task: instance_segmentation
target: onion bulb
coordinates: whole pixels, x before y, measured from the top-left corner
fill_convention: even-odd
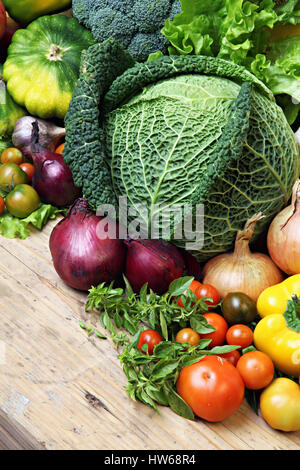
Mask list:
[[[213,258],[206,263],[203,270],[204,279],[202,283],[213,285],[219,292],[222,299],[229,293],[234,292],[241,292],[247,295],[256,302],[261,292],[271,286],[281,282],[283,279],[283,274],[271,259],[270,257],[262,253],[253,253],[250,251],[249,244],[257,222],[264,217],[262,213],[258,213],[248,220],[245,225],[244,230],[238,232],[235,243],[235,248],[233,253],[225,253]]]
[[[87,291],[92,287],[104,282],[117,281],[122,272],[126,251],[123,241],[115,238],[109,238],[109,234],[104,238],[99,237],[98,224],[104,219],[95,214],[85,199],[81,198],[76,200],[68,212],[65,218],[58,223],[54,228],[50,236],[49,245],[55,270],[62,280],[68,285],[78,290]],[[115,224],[111,220],[110,224]]]
[[[278,267],[285,273],[289,275],[300,274],[300,179],[298,179],[294,185],[292,195],[291,204],[280,212],[273,220],[268,230],[267,241],[268,250],[271,257]]]
[[[30,116],[25,116],[18,120],[15,125],[12,137],[12,141],[15,147],[19,149],[27,158],[32,158],[32,125],[34,122],[37,124],[39,133],[39,144],[46,149],[54,152],[59,143],[66,134],[65,129],[57,126],[51,122]]]
[[[147,282],[149,288],[159,295],[163,294],[167,291],[170,284],[174,280],[183,276],[185,267],[184,260],[179,251],[174,245],[165,241],[157,239],[138,239],[125,241],[127,247],[127,251],[125,271],[125,275],[132,287],[133,291],[138,293],[143,285]]]

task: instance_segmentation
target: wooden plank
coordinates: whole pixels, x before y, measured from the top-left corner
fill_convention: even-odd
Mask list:
[[[96,325],[101,331],[98,316],[84,311],[86,295],[67,287],[58,277],[53,267],[48,247],[49,234],[57,221],[53,221],[42,232],[34,231],[26,241],[0,239],[0,312],[1,316],[0,347],[0,447],[21,448],[43,446],[47,449],[88,449],[151,450],[155,449],[188,450],[279,450],[300,449],[300,433],[281,433],[270,428],[261,417],[255,415],[245,401],[237,412],[222,423],[207,423],[201,420],[191,422],[177,416],[170,409],[161,407],[159,415],[140,403],[133,403],[124,392],[126,381],[118,360],[118,352],[110,339],[104,340],[94,337],[88,337],[78,324],[79,320]]]
[[[36,441],[33,436],[28,433],[25,428],[19,425],[18,422],[13,419],[8,417],[1,409],[0,411],[0,450],[44,450],[45,448],[43,444]]]

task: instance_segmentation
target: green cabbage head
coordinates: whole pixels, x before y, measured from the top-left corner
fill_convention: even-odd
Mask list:
[[[102,203],[116,203],[118,196],[127,196],[129,205],[134,206],[138,213],[140,205],[146,206],[148,221],[159,211],[158,206],[167,207],[186,204],[193,205],[203,203],[205,212],[203,248],[195,253],[201,262],[232,248],[236,234],[255,213],[261,212],[266,216],[258,223],[256,235],[265,230],[271,219],[288,203],[293,185],[299,174],[299,150],[293,133],[280,107],[276,104],[272,93],[256,78],[244,68],[221,59],[199,56],[164,57],[142,64],[134,64],[130,56],[113,41],[107,41],[101,45],[92,46],[83,56],[82,72],[66,118],[67,137],[64,158],[71,167],[76,184],[82,186],[85,197],[96,207]],[[183,247],[190,239],[184,238],[173,242]]]

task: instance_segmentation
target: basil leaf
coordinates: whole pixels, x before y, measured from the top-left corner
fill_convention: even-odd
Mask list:
[[[200,361],[202,359],[207,355],[207,351],[203,351],[203,354],[200,353],[200,354],[192,358],[189,356],[184,357],[181,363],[182,368],[193,364]]]
[[[169,389],[168,387],[168,401],[169,405],[174,412],[180,416],[190,420],[194,420],[195,419],[194,414],[192,410],[186,402],[176,393],[174,389],[170,387]]]
[[[216,330],[213,326],[209,325],[205,318],[203,317],[198,316],[196,317],[191,317],[190,322],[190,324],[191,328],[200,334],[204,334],[209,333],[216,331]]]
[[[248,352],[254,351],[258,350],[252,345],[247,347],[243,349],[242,350],[242,354],[244,354]]]
[[[164,378],[174,372],[178,366],[179,362],[179,359],[175,360],[162,359],[153,367],[151,375],[151,379],[156,380]]]
[[[116,328],[121,328],[123,325],[123,320],[118,312],[117,311],[113,317],[114,322],[116,326]]]
[[[145,283],[140,290],[140,295],[139,293],[140,299],[141,301],[146,303],[147,301],[147,295],[148,283]]]
[[[124,274],[123,277],[125,284],[126,287],[125,292],[128,297],[132,297],[130,296],[134,295],[134,292],[128,280],[125,276]]]
[[[146,386],[146,388],[145,389],[148,395],[155,401],[159,404],[163,406],[168,406],[168,398],[166,394],[162,388],[158,389],[160,388],[156,387],[150,383]]]
[[[123,320],[123,326],[130,334],[134,335],[137,331],[137,327],[133,320],[132,319],[128,314],[127,311],[124,315]]]
[[[102,339],[107,339],[107,337],[97,329],[94,329],[94,332],[96,336]]]
[[[160,325],[163,337],[166,340],[168,340],[168,330],[166,321],[164,316],[162,312],[160,312]]]
[[[190,287],[191,283],[194,279],[195,278],[190,276],[186,276],[175,280],[170,284],[168,292],[170,297],[176,297],[181,295]]]
[[[172,357],[175,352],[178,351],[184,350],[185,348],[181,343],[177,343],[169,341],[162,341],[155,346],[154,349],[153,354],[154,352],[155,357],[162,358],[168,358]]]
[[[240,346],[234,345],[226,345],[222,346],[216,346],[206,353],[210,354],[214,355],[227,353],[238,349],[240,348]]]

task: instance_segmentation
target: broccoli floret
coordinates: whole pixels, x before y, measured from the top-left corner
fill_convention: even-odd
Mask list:
[[[165,21],[168,17],[172,18],[181,11],[180,0],[73,0],[72,4],[74,16],[85,26],[91,30],[94,37],[100,43],[109,38],[114,38],[130,51],[135,60],[142,62],[148,58],[149,54],[160,50],[164,53],[167,53],[168,40],[160,33]]]

